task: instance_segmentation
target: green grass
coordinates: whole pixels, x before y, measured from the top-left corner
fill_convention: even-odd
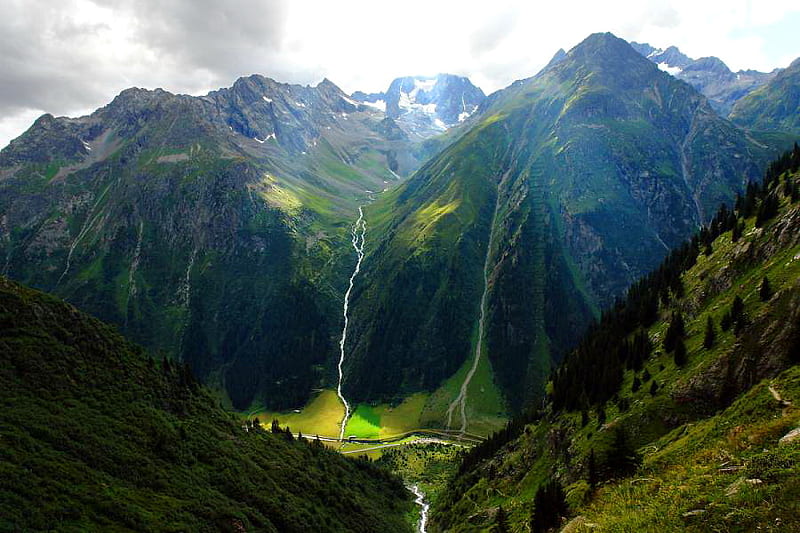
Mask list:
[[[276,417],[282,427],[289,427],[295,432],[300,432],[310,437],[316,435],[331,437],[338,437],[340,422],[344,415],[344,407],[334,390],[327,389],[320,392],[298,413],[292,411],[279,413],[262,411],[245,413],[245,417],[257,416],[261,423],[269,425]]]
[[[376,438],[380,435],[381,429],[381,417],[372,407],[364,404],[359,404],[348,421],[345,431],[345,438],[353,435],[362,438]]]
[[[661,309],[658,321],[647,331],[655,347],[641,371],[626,370],[619,393],[605,405],[606,423],[600,425],[596,408],[589,411],[589,422],[583,427],[580,412],[558,412],[532,425],[490,461],[464,476],[446,507],[434,511],[458,531],[492,525],[491,510],[502,504],[518,531],[529,520],[533,499],[540,484],[555,477],[563,483],[574,521],[564,531],[713,531],[800,530],[797,507],[800,496],[800,442],[778,446],[778,439],[800,424],[800,366],[791,366],[775,378],[762,380],[719,411],[687,392],[720,388],[726,377],[716,367],[727,358],[755,357],[756,364],[780,365],[780,350],[787,350],[786,321],[795,318],[800,275],[800,248],[785,229],[798,210],[782,197],[782,214],[759,229],[754,228],[754,218],[748,219],[743,238],[733,244],[730,231],[715,239],[711,256],[700,254],[695,265],[683,275],[684,296]],[[631,477],[606,481],[593,491],[586,484],[587,459],[591,449],[602,462],[611,447],[615,428],[623,428],[642,456],[642,467]],[[681,307],[686,325],[688,361],[682,368],[675,365],[672,354],[664,353],[662,340],[674,308]],[[750,326],[741,334],[721,331],[720,320],[737,295],[742,298]],[[704,326],[711,315],[717,332],[715,345],[710,349],[703,348]],[[775,295],[764,303],[757,290],[766,275]],[[767,388],[772,384],[792,406],[783,408],[775,401]],[[634,374],[642,380],[640,389],[632,392]],[[654,397],[650,392],[651,380],[660,386]],[[642,379],[645,370],[653,377],[649,382]],[[783,227],[781,242],[773,238]],[[470,516],[469,526],[459,517]]]

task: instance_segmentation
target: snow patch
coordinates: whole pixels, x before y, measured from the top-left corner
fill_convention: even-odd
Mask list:
[[[649,59],[653,57],[662,53],[664,51],[660,49],[655,49],[647,55],[648,60]]]
[[[432,122],[434,122],[434,126],[442,130],[446,130],[447,126],[441,119],[437,118]]]
[[[683,70],[679,67],[675,66],[671,66],[665,62],[657,63],[659,69],[668,73],[673,76],[677,76]]]
[[[341,97],[348,103],[357,107],[358,107],[359,103],[352,99],[346,96]]]
[[[307,106],[302,102],[296,101],[298,102],[295,102],[297,106],[301,108],[305,108]]]
[[[274,102],[273,101],[272,99],[265,96],[262,96],[262,98],[265,102],[270,103]]]
[[[92,149],[90,145],[85,141],[81,139],[81,142],[83,146],[87,151],[91,151]]]
[[[374,102],[362,102],[364,106],[365,105],[381,111],[384,112],[386,111],[386,101],[381,99]]]

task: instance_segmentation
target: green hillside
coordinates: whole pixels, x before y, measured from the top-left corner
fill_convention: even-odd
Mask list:
[[[473,358],[479,344],[491,363],[494,379],[512,413],[539,400],[552,363],[566,353],[600,308],[610,305],[631,283],[657,265],[662,258],[712,216],[715,208],[758,175],[775,152],[716,115],[702,94],[665,73],[612,34],[594,34],[533,78],[522,80],[490,97],[486,108],[471,128],[420,168],[410,180],[380,198],[365,210],[369,231],[363,274],[353,293],[351,335],[347,338],[353,354],[346,363],[345,391],[356,400],[396,400],[417,390],[433,390]],[[478,335],[482,295],[486,287],[484,336]]]
[[[632,287],[627,297],[608,310],[557,370],[548,386],[548,403],[543,410],[527,412],[466,456],[457,475],[432,509],[432,531],[543,531],[557,527],[567,531],[716,531],[797,530],[800,489],[800,263],[800,149],[771,165],[763,187],[753,185],[737,200],[735,210],[723,209],[700,233],[669,256],[660,267]]]
[[[152,352],[189,362],[199,379],[223,391],[234,407],[294,408],[306,402],[313,388],[329,383],[341,317],[340,298],[354,261],[348,231],[369,191],[381,191],[418,166],[410,141],[383,132],[384,114],[358,106],[327,79],[314,87],[284,84],[256,75],[237,80],[232,87],[197,97],[140,89],[127,89],[106,106],[83,118],[43,116],[0,153],[0,272],[27,285],[56,294],[106,322],[118,325],[123,333]]]
[[[730,118],[736,124],[755,130],[785,132],[800,136],[800,59],[796,59],[790,66],[780,72],[768,83],[740,100],[731,111]]]
[[[0,278],[0,387],[3,403],[0,412],[0,531],[339,531],[344,532],[411,531],[407,517],[415,507],[399,479],[363,460],[349,460],[320,445],[299,441],[255,427],[244,428],[240,419],[222,410],[207,389],[197,384],[186,366],[150,358],[141,349],[122,339],[113,328],[87,316],[59,300]]]

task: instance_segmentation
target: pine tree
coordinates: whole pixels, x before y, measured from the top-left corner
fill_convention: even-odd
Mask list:
[[[716,333],[712,317],[709,315],[707,319],[706,327],[704,337],[703,345],[706,350],[711,349],[714,345],[716,337]]]
[[[606,462],[606,467],[609,469],[612,476],[623,476],[634,472],[640,463],[640,459],[633,446],[629,443],[626,433],[622,427],[616,427],[614,433],[614,439],[607,455]]]
[[[534,498],[534,508],[530,525],[532,533],[543,533],[557,527],[561,521],[561,517],[567,513],[567,508],[565,494],[559,482],[555,480],[550,481],[539,487]]]
[[[275,434],[279,433],[282,431],[279,424],[279,420],[275,417],[272,421],[271,426],[271,432]]]
[[[733,323],[733,319],[729,311],[724,313],[720,323],[721,331],[725,332],[729,331]]]
[[[641,385],[641,382],[638,376],[634,376],[633,382],[632,383],[631,392],[636,392],[640,389]]]
[[[762,280],[759,290],[759,296],[762,301],[767,301],[771,298],[773,293],[768,279],[765,275]]]
[[[596,456],[593,448],[591,448],[587,463],[587,471],[588,483],[593,490],[597,485],[599,480],[598,469],[597,465]]]
[[[649,393],[650,391],[651,396],[655,396],[658,390],[658,385],[656,381],[654,380],[653,379],[650,389]]]
[[[682,338],[679,338],[676,343],[673,355],[674,361],[677,366],[681,367],[685,365],[687,361],[687,351],[686,347]]]
[[[744,230],[743,223],[736,222],[733,227],[731,239],[734,243],[738,241],[742,235]]]
[[[683,338],[685,334],[685,328],[683,319],[681,313],[676,311],[673,315],[669,325],[665,334],[663,345],[666,352],[671,352],[675,347],[677,340]]]

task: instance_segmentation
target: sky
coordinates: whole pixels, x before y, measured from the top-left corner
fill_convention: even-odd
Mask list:
[[[556,2],[496,0],[487,1],[413,0],[387,2],[371,0],[0,0],[0,148],[22,133],[42,113],[80,117],[102,106],[127,87],[162,88],[175,93],[200,94],[231,85],[238,77],[257,73],[285,82],[314,85],[326,77],[346,91],[384,91],[393,78],[406,75],[430,75],[445,72],[467,76],[488,94],[539,71],[560,47],[568,50],[593,32],[609,31],[629,41],[647,42],[658,47],[675,45],[691,57],[718,56],[734,70],[752,68],[764,71],[786,66],[800,54],[800,2],[793,0],[649,0],[590,1],[562,0]]]

